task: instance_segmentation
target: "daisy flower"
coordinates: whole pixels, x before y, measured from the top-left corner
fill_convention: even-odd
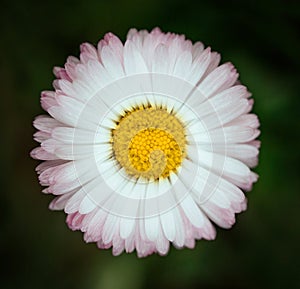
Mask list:
[[[212,222],[223,228],[230,228],[235,222],[235,214],[247,209],[244,191],[249,191],[258,176],[249,169],[257,164],[259,141],[255,140],[259,134],[257,116],[250,113],[253,103],[247,88],[238,82],[238,74],[231,62],[219,65],[220,55],[199,42],[193,43],[182,35],[161,32],[157,27],[150,31],[131,29],[124,45],[113,33],[107,33],[96,47],[87,43],[80,45],[80,58],[68,57],[64,67],[55,67],[54,91],[43,91],[41,95],[41,105],[48,114],[39,116],[33,121],[36,131],[34,139],[41,144],[31,152],[31,157],[43,161],[37,168],[40,184],[46,187],[42,192],[55,195],[50,205],[51,210],[64,210],[67,215],[66,221],[71,230],[82,230],[86,242],[96,242],[100,249],[111,248],[114,255],[135,250],[140,258],[154,253],[167,254],[171,242],[177,248],[193,248],[197,239],[213,240],[217,234]]]

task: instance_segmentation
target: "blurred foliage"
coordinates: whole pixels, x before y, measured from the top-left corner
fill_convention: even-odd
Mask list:
[[[6,289],[18,288],[57,289],[114,289],[163,288],[184,289],[195,288],[210,289],[229,288],[234,289],[249,288],[300,288],[299,223],[299,165],[300,161],[299,148],[299,63],[299,34],[300,6],[298,1],[287,0],[207,1],[115,0],[33,1],[8,1],[2,1],[0,16],[1,26],[1,90],[2,100],[0,118],[2,136],[1,141],[1,201],[0,205],[1,227],[1,260],[3,264],[1,272],[0,287]],[[94,244],[85,245],[80,232],[71,232],[64,223],[65,215],[61,212],[51,212],[46,208],[52,197],[41,194],[34,169],[37,163],[29,158],[28,153],[37,144],[31,139],[34,130],[31,124],[34,117],[42,112],[39,103],[39,92],[44,89],[51,89],[52,76],[51,72],[53,65],[63,65],[67,55],[78,55],[80,43],[87,41],[95,44],[110,30],[124,40],[130,27],[150,29],[158,25],[165,31],[171,31],[184,34],[193,41],[200,40],[222,54],[223,61],[233,61],[240,73],[242,82],[248,86],[255,99],[255,111],[261,119],[262,143],[260,162],[257,171],[261,178],[249,194],[249,209],[237,217],[237,223],[231,231],[218,229],[218,237],[214,242],[199,241],[195,250],[171,250],[167,257],[153,256],[139,260],[134,254],[112,257],[111,252],[98,250]]]

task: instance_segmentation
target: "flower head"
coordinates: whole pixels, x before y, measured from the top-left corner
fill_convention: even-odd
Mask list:
[[[163,33],[157,28],[150,32],[131,29],[124,44],[114,35],[108,32],[96,47],[86,43],[81,45],[80,59],[70,56],[63,68],[55,67],[54,91],[44,91],[41,95],[41,105],[48,114],[35,118],[34,125],[38,130],[33,137],[41,144],[31,152],[32,157],[44,161],[37,168],[41,185],[46,186],[44,192],[56,195],[49,208],[67,212],[67,224],[73,230],[82,230],[86,242],[96,242],[99,248],[113,248],[113,254],[117,255],[124,251],[131,252],[136,249],[138,256],[146,256],[155,252],[163,255],[168,252],[170,242],[179,248],[186,247],[193,248],[197,239],[214,239],[216,234],[213,222],[223,228],[230,228],[235,222],[235,214],[247,209],[244,191],[250,190],[258,176],[249,169],[257,164],[259,141],[255,140],[259,134],[257,116],[250,113],[253,103],[247,88],[237,82],[238,74],[230,62],[219,66],[220,56],[199,42],[193,44],[182,35]]]

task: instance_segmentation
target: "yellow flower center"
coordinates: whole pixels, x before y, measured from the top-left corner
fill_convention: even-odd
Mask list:
[[[138,107],[124,113],[116,123],[116,127],[112,131],[112,139],[111,139],[114,155],[121,168],[124,168],[126,172],[130,177],[139,178],[141,177],[148,180],[156,180],[169,177],[172,172],[176,173],[183,160],[186,155],[186,141],[184,125],[174,114],[169,112],[165,108],[149,106],[142,106]]]

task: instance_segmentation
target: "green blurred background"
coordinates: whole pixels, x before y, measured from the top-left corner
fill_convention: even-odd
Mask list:
[[[1,71],[1,193],[0,215],[1,229],[1,268],[0,288],[63,289],[133,289],[142,288],[182,289],[196,288],[211,289],[228,288],[232,289],[251,288],[300,288],[300,249],[299,220],[300,198],[299,165],[300,161],[299,144],[299,55],[300,51],[299,34],[296,28],[300,21],[300,7],[297,1],[174,1],[149,0],[141,1],[102,0],[44,1],[1,1]],[[259,165],[256,170],[261,177],[252,192],[248,193],[249,209],[238,216],[236,225],[231,231],[219,229],[216,241],[199,241],[194,250],[171,250],[167,257],[151,256],[145,259],[137,259],[135,254],[113,257],[110,251],[99,251],[94,244],[84,244],[81,232],[72,232],[65,226],[65,213],[49,211],[47,207],[52,197],[42,194],[34,169],[38,162],[29,158],[29,151],[37,144],[31,139],[34,131],[31,123],[34,117],[42,112],[39,103],[40,90],[51,89],[51,83],[54,78],[51,72],[54,65],[63,65],[67,55],[79,55],[79,44],[86,41],[95,44],[110,30],[124,41],[129,27],[150,29],[159,25],[163,30],[184,34],[194,41],[200,40],[222,54],[222,62],[231,60],[240,72],[242,82],[248,86],[255,99],[255,111],[260,117],[262,146]]]

